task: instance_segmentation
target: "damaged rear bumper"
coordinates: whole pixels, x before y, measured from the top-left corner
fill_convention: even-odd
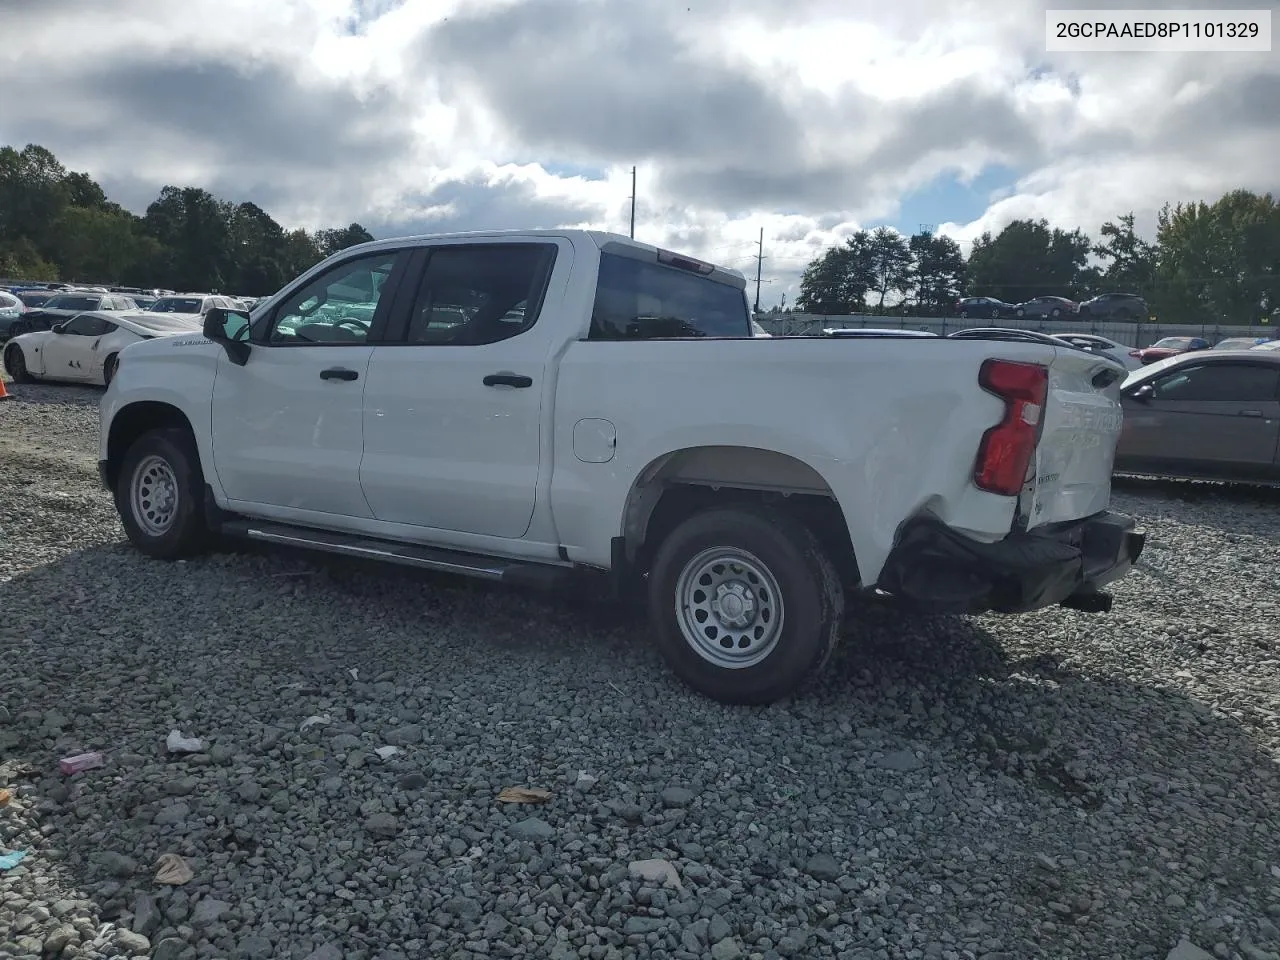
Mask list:
[[[875,586],[899,599],[937,612],[980,613],[990,611],[1011,613],[1031,611],[1057,604],[1093,612],[1110,610],[1110,597],[1099,589],[1127,574],[1142,552],[1146,536],[1131,517],[1105,511],[1085,519],[1014,534],[992,544],[971,540],[932,517],[920,517],[905,523]]]

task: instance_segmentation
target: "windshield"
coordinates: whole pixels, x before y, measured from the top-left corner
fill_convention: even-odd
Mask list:
[[[197,298],[183,298],[165,297],[157,300],[147,309],[151,312],[164,313],[185,313],[196,314],[201,312],[201,300]]]
[[[97,309],[101,301],[99,296],[58,295],[45,302],[45,307],[49,309],[87,311],[92,311]]]

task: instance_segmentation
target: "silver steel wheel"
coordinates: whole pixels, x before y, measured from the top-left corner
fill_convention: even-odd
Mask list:
[[[149,455],[140,462],[134,472],[130,487],[130,502],[134,519],[148,536],[160,537],[169,531],[176,519],[179,494],[177,478],[172,467],[166,459],[156,455]]]
[[[675,601],[677,622],[686,641],[699,656],[718,667],[741,669],[756,665],[766,658],[777,645],[784,624],[784,607],[777,581],[764,563],[749,552],[736,547],[715,547],[700,552],[686,563],[677,581]]]

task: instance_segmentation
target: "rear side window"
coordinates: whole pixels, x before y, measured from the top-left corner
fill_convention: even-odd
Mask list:
[[[600,268],[589,340],[619,340],[696,337],[747,338],[752,336],[751,319],[743,290],[694,273],[613,254],[601,254]]]

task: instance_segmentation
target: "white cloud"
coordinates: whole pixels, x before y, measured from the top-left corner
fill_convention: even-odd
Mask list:
[[[1088,229],[1131,209],[1149,226],[1164,201],[1212,199],[1229,188],[1272,189],[1280,131],[1280,65],[1271,55],[1047,55],[1042,6],[909,0],[881,7],[828,0],[708,0],[679,4],[656,0],[288,0],[224,0],[2,3],[16,43],[0,51],[0,89],[7,93],[0,142],[43,142],[72,168],[85,169],[140,206],[165,183],[202,184],[227,197],[256,200],[286,225],[315,226],[359,220],[384,232],[468,227],[586,225],[626,232],[631,163],[639,165],[638,237],[734,265],[753,277],[758,230],[766,231],[766,304],[790,293],[805,262],[861,224],[896,216],[903,197],[944,174],[970,180],[995,163],[1023,172],[972,221],[945,223],[938,229],[965,241],[1018,217],[1044,217],[1058,225]],[[552,173],[581,167],[599,172],[591,177]],[[932,220],[957,219],[941,208]]]

